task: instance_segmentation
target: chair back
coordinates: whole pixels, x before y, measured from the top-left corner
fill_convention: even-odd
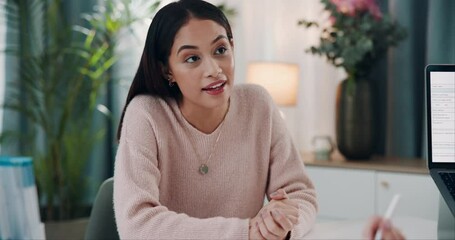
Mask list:
[[[110,239],[115,240],[119,239],[114,213],[113,206],[113,178],[108,178],[110,179],[105,180],[100,187],[93,205],[88,225],[86,230],[85,239],[89,240],[96,239]]]

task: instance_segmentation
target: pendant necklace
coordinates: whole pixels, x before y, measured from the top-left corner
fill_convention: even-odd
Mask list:
[[[198,170],[201,175],[204,175],[208,173],[209,169],[208,165],[214,153],[218,142],[223,131],[223,127],[226,115],[229,110],[230,104],[230,100],[229,102],[228,109],[223,117],[222,121],[219,127],[220,130],[207,160],[205,163],[200,164]],[[196,155],[199,155],[196,150],[191,140],[190,142],[192,146],[195,151]],[[203,159],[199,156],[197,156],[201,159]]]
[[[223,121],[220,126],[220,132],[219,132],[215,142],[212,148],[209,156],[206,162],[207,163],[202,163],[199,168],[199,173],[202,175],[204,175],[208,173],[209,169],[207,164],[209,163],[216,148],[217,144],[219,140],[223,129],[222,128],[222,127],[224,123],[224,118]]]

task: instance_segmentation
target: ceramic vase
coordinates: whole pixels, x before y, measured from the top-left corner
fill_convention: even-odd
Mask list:
[[[374,132],[375,121],[373,107],[373,96],[370,82],[365,79],[356,79],[354,80],[345,80],[340,83],[337,90],[336,107],[336,132],[337,144],[340,152],[349,160],[354,160],[369,159],[373,152],[375,143]]]

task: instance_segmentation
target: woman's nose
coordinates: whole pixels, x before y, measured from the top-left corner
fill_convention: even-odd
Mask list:
[[[207,77],[212,77],[216,78],[221,72],[221,69],[219,65],[215,59],[210,58],[207,60],[206,67],[206,73]]]

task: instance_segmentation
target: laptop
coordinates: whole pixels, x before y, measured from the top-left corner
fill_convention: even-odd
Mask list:
[[[425,85],[426,89],[427,123],[428,157],[428,166],[430,174],[451,212],[455,217],[455,65],[443,65],[436,64],[432,65],[428,65],[425,70],[426,78]]]

